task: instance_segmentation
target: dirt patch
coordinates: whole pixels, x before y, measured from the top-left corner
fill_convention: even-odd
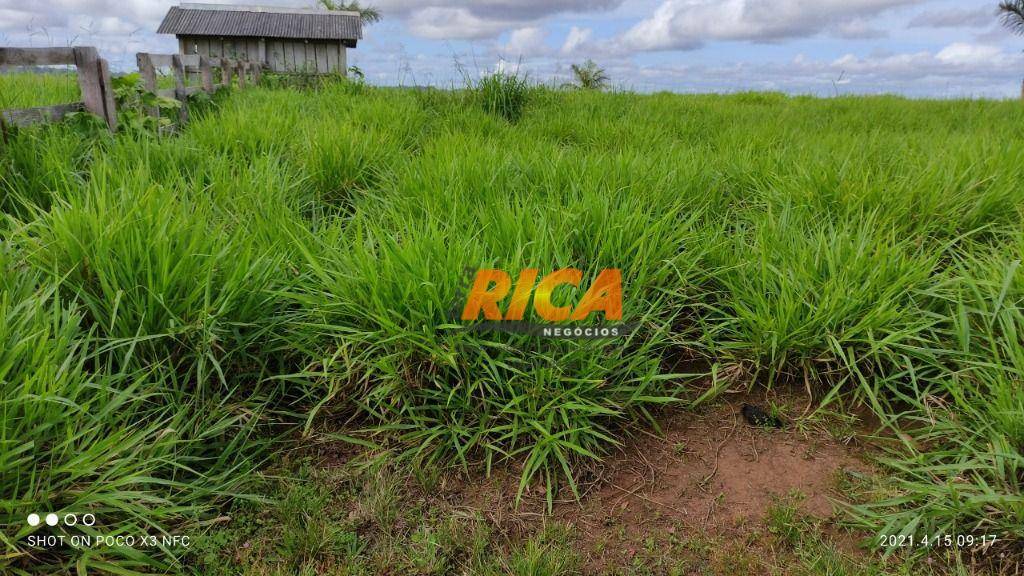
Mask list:
[[[616,564],[632,554],[629,542],[640,543],[653,532],[697,534],[707,538],[723,537],[735,542],[764,529],[763,522],[772,504],[784,498],[797,502],[802,512],[821,518],[833,516],[839,476],[851,472],[868,473],[869,467],[859,458],[860,449],[842,445],[819,430],[796,431],[791,424],[781,429],[750,426],[739,413],[743,401],[766,403],[766,398],[739,397],[719,404],[702,414],[678,414],[664,423],[662,438],[646,435],[627,444],[617,458],[609,460],[599,482],[579,506],[566,505],[556,511],[556,516],[582,527],[583,544],[591,551],[590,566],[596,574],[608,564]]]
[[[639,509],[677,518],[692,526],[712,529],[761,518],[775,498],[800,490],[806,497],[802,505],[805,512],[819,516],[832,514],[831,496],[837,475],[846,470],[864,471],[865,466],[856,456],[856,452],[818,433],[801,433],[791,430],[756,427],[747,424],[739,414],[739,403],[727,402],[704,414],[682,414],[666,422],[663,438],[647,436],[626,446],[620,458],[608,462],[603,484],[588,497],[583,510],[607,510],[611,508]]]
[[[530,486],[517,506],[518,475],[516,469],[496,469],[489,478],[480,474],[444,473],[420,497],[450,510],[479,514],[511,543],[535,533],[545,522],[556,521],[575,527],[575,547],[583,556],[585,574],[616,574],[625,567],[636,566],[660,555],[673,569],[650,569],[636,573],[776,574],[777,555],[766,517],[778,501],[824,521],[819,526],[830,527],[843,475],[872,473],[863,448],[856,439],[869,430],[829,427],[827,421],[800,418],[808,403],[799,393],[763,392],[727,394],[702,411],[679,410],[660,417],[658,433],[639,426],[617,451],[592,467],[579,484],[582,498],[578,501],[564,488],[549,515],[543,485]],[[783,425],[779,428],[756,427],[744,420],[740,410],[744,402],[782,411]],[[857,553],[856,539],[839,530],[826,528],[832,541],[846,551]]]
[[[764,541],[765,519],[771,506],[780,499],[796,502],[800,512],[826,520],[834,515],[840,477],[852,473],[871,473],[860,445],[840,442],[821,427],[789,417],[780,429],[752,426],[739,414],[743,402],[780,407],[784,413],[800,415],[807,402],[795,395],[731,394],[702,412],[682,411],[666,416],[660,423],[660,435],[639,427],[617,452],[595,467],[580,485],[581,501],[564,496],[554,504],[552,518],[575,526],[580,539],[578,546],[586,556],[587,574],[607,573],[615,566],[627,566],[644,546],[652,547],[651,537],[698,538],[730,554],[729,545],[748,550],[753,540]],[[486,480],[444,479],[437,494],[449,502],[480,511],[509,535],[529,533],[546,514],[542,487],[529,489],[518,509],[514,503],[518,479],[514,472],[497,472]],[[845,542],[842,548],[855,549],[853,542]]]

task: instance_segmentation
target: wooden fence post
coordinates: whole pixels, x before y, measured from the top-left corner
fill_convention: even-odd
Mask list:
[[[113,103],[113,91],[110,81],[109,70],[104,74],[104,69],[95,47],[75,47],[73,51],[79,85],[84,106],[86,110],[103,118],[111,130],[116,130],[116,110]]]
[[[8,126],[23,126],[44,122],[54,122],[65,118],[68,114],[84,110],[102,118],[112,132],[117,129],[117,114],[115,96],[107,62],[99,57],[97,50],[93,47],[46,48],[16,48],[0,47],[0,66],[13,65],[43,66],[50,65],[75,65],[82,101],[69,103],[18,109],[0,110],[0,141],[6,140]]]
[[[149,54],[145,53],[137,53],[137,64],[143,81],[144,89],[151,93],[156,94],[157,90],[157,85],[155,67]],[[154,106],[147,107],[147,112],[151,117],[159,117],[159,108]]]
[[[175,97],[181,104],[179,111],[179,118],[181,125],[187,124],[188,118],[188,96],[185,84],[185,75],[184,66],[180,55],[174,54],[172,57],[172,69],[175,81]]]
[[[113,132],[117,127],[117,113],[115,97],[112,84],[108,61],[105,59],[99,59],[99,66],[100,84],[103,90],[104,102],[104,107],[108,126]]]
[[[246,88],[246,66],[243,61],[239,61],[236,63],[239,81],[239,88],[242,89]]]
[[[199,66],[202,85],[204,91],[208,93],[213,93],[214,91],[211,62],[204,56],[200,56]]]
[[[225,86],[230,88],[232,85],[232,67],[230,61],[225,58],[221,58],[222,81]]]
[[[250,64],[252,71],[254,84],[258,85],[261,80],[261,73],[262,71],[260,63],[253,62]]]

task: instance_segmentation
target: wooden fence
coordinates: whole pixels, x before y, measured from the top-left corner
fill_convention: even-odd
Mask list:
[[[2,111],[0,115],[4,123],[19,126],[24,126],[40,122],[59,121],[72,112],[85,110],[97,115],[105,121],[111,130],[115,130],[117,125],[116,109],[107,61],[99,57],[97,50],[93,47],[55,48],[0,48],[0,66],[21,66],[74,65],[77,70],[77,75],[82,101],[64,104]]]
[[[95,47],[53,48],[0,48],[0,66],[75,65],[83,101],[57,105],[0,111],[0,125],[25,126],[38,123],[59,121],[69,113],[84,110],[95,114],[104,120],[112,131],[117,129],[117,112],[108,64],[106,60],[100,58]],[[222,87],[232,86],[236,77],[239,88],[246,88],[249,82],[259,83],[263,69],[259,63],[224,58],[214,59],[193,55],[137,53],[137,64],[146,90],[157,95],[178,100],[181,104],[178,121],[183,124],[188,121],[188,97],[200,91],[211,93]],[[159,89],[157,81],[157,69],[168,68],[176,83],[173,88]],[[199,79],[200,85],[188,86],[190,77]],[[220,70],[220,82],[214,84],[214,70]],[[157,108],[150,108],[147,113],[154,116],[160,114]]]
[[[179,121],[185,123],[188,119],[187,97],[200,91],[211,93],[222,87],[233,85],[233,78],[237,76],[238,87],[244,89],[248,84],[247,76],[251,75],[252,83],[259,83],[263,69],[258,63],[221,58],[213,59],[197,55],[137,53],[137,64],[146,90],[163,97],[174,98],[182,103],[179,112]],[[175,84],[174,88],[158,89],[156,71],[160,68],[168,68],[173,76]],[[190,74],[199,76],[200,84],[193,86],[188,85]],[[220,70],[221,82],[215,84],[213,72],[216,68]],[[150,109],[149,114],[156,116],[159,110]]]

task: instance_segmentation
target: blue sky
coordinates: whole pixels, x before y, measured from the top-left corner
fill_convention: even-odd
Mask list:
[[[559,82],[567,79],[570,64],[592,58],[607,69],[615,85],[642,91],[670,90],[681,92],[768,90],[825,95],[837,93],[897,93],[913,96],[948,97],[1018,97],[1024,70],[1024,40],[1001,28],[995,14],[998,0],[376,0],[369,0],[384,14],[384,21],[368,27],[358,48],[350,52],[350,62],[361,67],[373,83],[461,85],[463,71],[474,76],[500,67],[521,69],[536,81]],[[153,33],[164,13],[176,0],[0,0],[0,45],[52,46],[76,43],[96,45],[117,70],[132,68],[136,51],[174,51],[174,39]],[[311,6],[313,0],[263,0],[265,4]]]

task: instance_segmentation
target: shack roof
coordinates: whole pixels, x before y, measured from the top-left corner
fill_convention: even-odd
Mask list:
[[[362,38],[362,24],[358,12],[264,6],[183,3],[179,6],[171,7],[158,29],[158,33],[181,35],[235,37],[251,37],[320,40],[357,40]]]

